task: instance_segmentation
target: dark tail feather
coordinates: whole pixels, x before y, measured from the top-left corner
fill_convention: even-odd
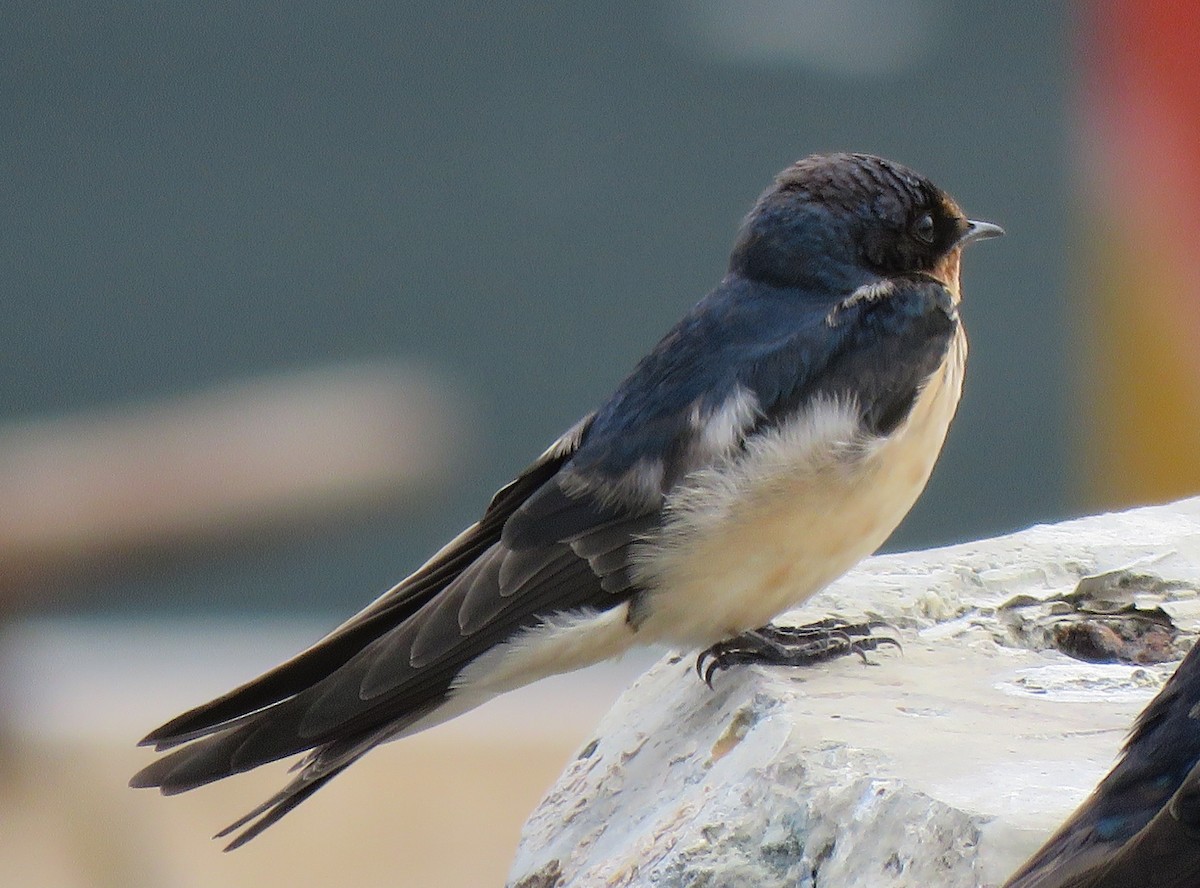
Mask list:
[[[134,775],[129,785],[136,788],[158,787],[164,795],[178,794],[224,778],[313,748],[319,738],[300,738],[291,719],[266,720],[261,718],[241,721],[219,733],[198,740],[151,763]]]
[[[130,786],[136,788],[158,787],[165,796],[187,791],[217,780],[236,772],[233,762],[238,751],[246,740],[246,730],[242,727],[202,740],[154,761],[136,773],[130,781]]]
[[[336,741],[318,749],[300,763],[300,773],[279,792],[217,834],[214,838],[223,838],[246,826],[223,850],[230,851],[241,846],[268,828],[371,749],[395,735],[395,728],[388,726],[348,740]]]
[[[180,793],[309,748],[312,742],[293,740],[291,746],[268,742],[263,749],[255,740],[270,739],[270,732],[252,724],[242,726],[197,742],[153,762],[134,776],[129,785],[136,787],[158,787],[164,795]],[[290,770],[299,772],[283,789],[217,834],[214,838],[223,838],[247,826],[224,850],[232,850],[244,844],[272,825],[373,747],[395,735],[397,728],[390,724],[344,740],[334,741],[318,747]]]
[[[352,759],[317,777],[306,777],[303,773],[291,782],[281,791],[216,834],[213,838],[224,838],[250,824],[222,849],[227,852],[237,849],[270,827],[352,763],[356,759]]]

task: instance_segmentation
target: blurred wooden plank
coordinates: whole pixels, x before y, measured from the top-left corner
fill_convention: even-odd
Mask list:
[[[448,388],[430,375],[400,365],[378,362],[307,371],[234,383],[169,401],[127,406],[0,426],[0,589],[71,563],[204,539],[233,539],[273,524],[340,516],[357,505],[412,494],[442,479],[459,449],[462,412]]]

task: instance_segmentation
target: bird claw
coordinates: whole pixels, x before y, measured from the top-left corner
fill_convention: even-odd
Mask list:
[[[873,636],[873,629],[894,627],[880,621],[852,623],[836,618],[827,618],[804,626],[778,626],[771,624],[718,643],[702,652],[696,659],[695,667],[698,676],[712,689],[715,674],[736,665],[767,665],[806,666],[852,654],[858,654],[866,664],[874,665],[866,653],[888,644],[901,649],[900,641],[890,636]]]

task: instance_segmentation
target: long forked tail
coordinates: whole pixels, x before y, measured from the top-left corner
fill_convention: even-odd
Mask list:
[[[241,846],[275,823],[376,745],[388,739],[393,730],[390,726],[347,739],[328,743],[316,749],[292,768],[299,773],[278,792],[213,837],[224,838],[237,833],[224,850],[229,851]],[[216,780],[231,773],[257,766],[262,762],[253,761],[241,767],[236,760],[236,751],[242,740],[240,728],[191,745],[151,764],[135,775],[130,784],[135,787],[159,787],[164,794],[176,794]]]

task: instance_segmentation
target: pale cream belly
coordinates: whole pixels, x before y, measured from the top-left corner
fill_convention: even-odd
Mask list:
[[[929,478],[960,396],[966,344],[960,333],[942,367],[930,378],[905,423],[887,438],[855,444],[858,428],[854,410],[834,403],[821,405],[803,420],[757,443],[738,462],[719,471],[699,471],[672,499],[664,532],[640,551],[638,579],[649,592],[637,624],[639,640],[702,647],[762,625],[816,593],[884,543],[914,503]]]

